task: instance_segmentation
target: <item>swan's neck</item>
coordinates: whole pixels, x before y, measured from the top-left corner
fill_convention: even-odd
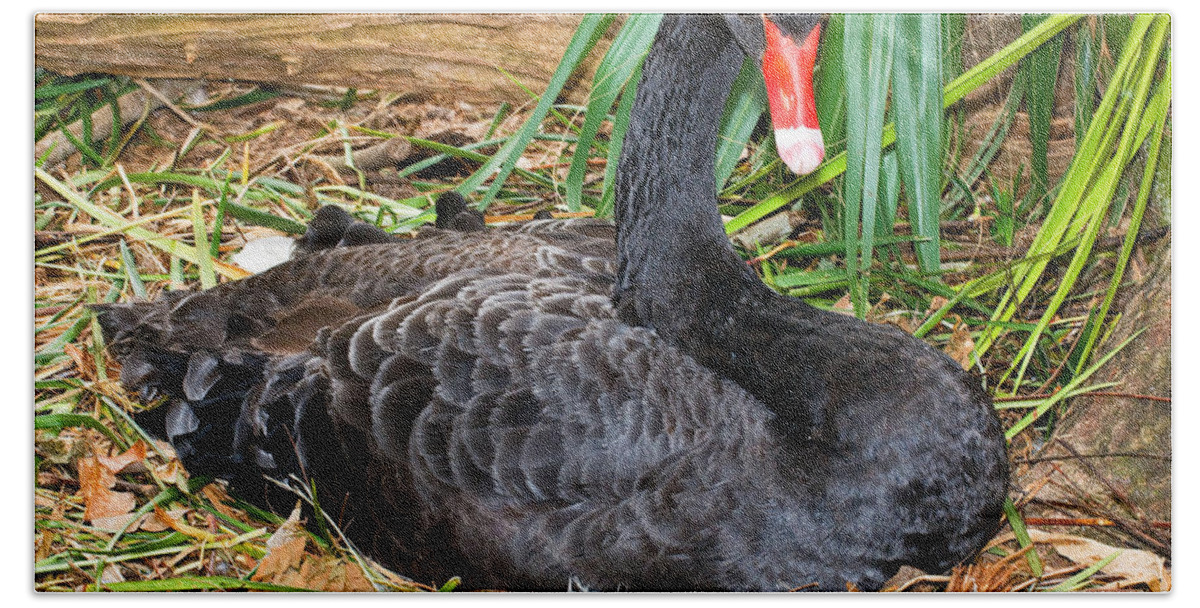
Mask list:
[[[717,209],[714,179],[714,157],[720,119],[732,84],[745,57],[725,28],[718,15],[693,16],[665,16],[651,53],[645,61],[618,170],[616,193],[619,269],[615,298],[623,320],[677,336],[695,331],[681,325],[697,322],[696,310],[715,314],[736,302],[747,290],[764,287],[730,247]]]

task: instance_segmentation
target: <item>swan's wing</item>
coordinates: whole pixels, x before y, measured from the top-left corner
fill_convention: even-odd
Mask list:
[[[380,312],[397,298],[415,298],[433,283],[467,268],[488,272],[535,272],[546,263],[536,255],[546,240],[528,235],[429,231],[414,239],[362,246],[328,248],[305,255],[247,279],[201,292],[165,292],[155,301],[98,306],[99,319],[107,342],[122,365],[122,382],[148,400],[166,394],[173,400],[171,406],[159,408],[142,418],[152,433],[170,436],[180,450],[181,460],[190,470],[229,477],[259,459],[255,451],[232,454],[216,445],[231,446],[241,413],[267,384],[296,375],[296,367],[311,353],[323,328],[326,333],[357,317]],[[611,259],[580,261],[601,271],[611,271]],[[591,248],[603,250],[604,243],[591,243]]]
[[[453,569],[484,585],[491,575],[508,584],[563,589],[571,575],[592,585],[683,588],[721,586],[712,572],[691,568],[695,560],[718,565],[721,510],[735,507],[732,495],[750,474],[737,456],[764,423],[765,411],[739,388],[718,378],[649,332],[614,321],[610,301],[613,258],[580,253],[604,249],[584,232],[549,230],[459,234],[317,252],[241,282],[198,293],[168,295],[153,303],[108,307],[101,323],[124,368],[122,379],[131,388],[170,396],[153,427],[169,437],[189,471],[229,479],[239,494],[280,510],[295,501],[262,481],[262,476],[315,479],[324,506],[364,551],[411,574],[433,577]],[[476,244],[447,251],[445,238]],[[519,259],[502,272],[494,264],[506,256]]]
[[[720,535],[732,509],[742,508],[735,496],[755,473],[745,455],[768,449],[763,443],[767,412],[737,386],[720,379],[648,331],[614,321],[608,294],[612,277],[591,277],[561,263],[578,260],[549,245],[538,252],[544,273],[534,275],[463,272],[447,277],[413,300],[397,301],[387,312],[346,324],[331,336],[326,353],[332,398],[331,417],[366,440],[364,450],[397,476],[382,487],[411,489],[424,517],[449,529],[456,549],[470,554],[476,577],[494,576],[509,585],[564,589],[569,576],[603,587],[634,584],[641,588],[706,588],[723,584],[711,566],[732,555]]]

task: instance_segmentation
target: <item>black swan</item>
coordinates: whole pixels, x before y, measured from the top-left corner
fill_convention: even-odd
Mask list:
[[[419,580],[438,581],[459,574],[470,587],[521,589],[705,590],[878,589],[903,563],[941,572],[980,549],[997,527],[1007,484],[1007,461],[997,418],[981,388],[949,358],[899,330],[816,309],[767,289],[728,244],[714,204],[713,161],[717,122],[744,53],[790,42],[759,17],[665,16],[644,70],[618,172],[617,226],[596,220],[541,220],[514,227],[481,230],[468,216],[463,230],[425,229],[414,239],[394,241],[336,210],[321,213],[296,258],[261,274],[203,292],[168,292],[154,302],[101,306],[100,322],[128,387],[148,398],[165,393],[166,404],[142,416],[149,430],[167,435],[189,472],[224,478],[240,496],[286,511],[295,500],[262,477],[313,479],[323,506],[361,551]],[[800,133],[799,150],[784,155],[803,168],[813,163],[812,138]],[[771,20],[802,37],[816,21],[809,17],[783,16]]]

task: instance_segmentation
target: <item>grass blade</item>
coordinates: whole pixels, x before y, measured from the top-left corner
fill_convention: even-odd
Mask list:
[[[1146,157],[1142,181],[1134,208],[1131,215],[1125,238],[1102,303],[1093,317],[1098,321],[1092,325],[1091,330],[1085,339],[1077,370],[1086,362],[1098,336],[1101,323],[1106,317],[1122,279],[1136,241],[1150,192],[1152,188],[1167,117],[1171,90],[1171,61],[1168,59],[1164,77],[1149,105],[1144,122],[1153,122],[1156,126],[1153,139]]]
[[[945,86],[944,105],[948,106],[955,103],[1005,69],[1011,66],[1062,31],[1083,17],[1080,15],[1052,15],[1000,51],[990,56]]]
[[[621,91],[642,62],[649,49],[662,18],[662,14],[632,14],[628,19],[598,67],[594,78],[588,106],[565,182],[568,209],[574,213],[581,209],[583,182],[591,149],[596,133]],[[606,181],[605,188],[612,187]]]
[[[216,286],[217,282],[213,266],[214,261],[210,254],[207,233],[203,211],[198,190],[193,190],[192,194],[191,215],[195,243],[196,261],[199,271],[199,277],[202,288],[206,290]]]
[[[1129,337],[1086,370],[1082,371],[1053,395],[1047,398],[1032,411],[1022,418],[1005,432],[1005,439],[1010,440],[1047,412],[1050,408],[1064,400],[1068,395],[1072,394],[1077,388],[1134,339],[1142,334],[1143,330],[1139,330]]]
[[[631,76],[630,80],[621,96],[615,117],[609,146],[604,178],[605,187],[599,204],[596,209],[596,217],[610,217],[614,208],[615,190],[612,185],[615,183],[616,169],[619,163],[619,156],[628,127],[633,103],[636,97],[637,86],[641,76],[641,66],[637,67]]]
[[[142,581],[126,581],[114,583],[102,584],[102,588],[109,591],[126,592],[198,591],[239,590],[294,592],[310,592],[312,589],[239,579],[239,578],[219,576],[186,576],[177,578]]]
[[[1130,33],[1134,42],[1127,45],[1088,131],[1084,137],[1084,142],[1067,171],[1058,194],[1047,216],[1029,248],[1027,256],[1037,260],[1031,265],[1017,269],[1011,279],[1013,286],[1002,296],[992,320],[1003,322],[1012,318],[1018,307],[1033,289],[1049,261],[1050,255],[1066,237],[1083,231],[1090,216],[1078,213],[1095,175],[1099,173],[1120,128],[1118,123],[1128,111],[1128,100],[1118,106],[1118,101],[1126,90],[1126,81],[1140,53],[1141,43],[1153,20],[1151,16],[1138,16]],[[981,358],[1003,331],[1002,325],[992,325],[976,343],[976,354]],[[1075,231],[1068,230],[1075,225]]]
[[[189,186],[201,189],[215,196],[220,196],[227,186],[225,181],[203,176],[172,172],[127,173],[126,177],[130,183],[153,184],[169,184]],[[305,224],[251,207],[230,201],[226,205],[226,211],[229,215],[246,222],[292,234],[303,234],[306,228]],[[119,176],[101,181],[93,187],[94,191],[104,190],[121,184]],[[244,183],[242,187],[248,200],[262,200],[267,197],[262,190],[248,189]],[[259,184],[281,185],[280,180],[258,179]],[[296,194],[303,194],[304,190],[300,188]]]
[[[1032,174],[1031,199],[1038,202],[1043,198],[1049,186],[1048,148],[1055,90],[1063,44],[1063,35],[1056,35],[1037,49],[1022,61],[1018,71],[1018,77],[1024,84],[1030,127],[1030,141],[1032,152],[1030,159]],[[1042,15],[1027,14],[1022,16],[1022,25],[1027,32],[1046,18]]]
[[[1023,96],[1024,87],[1021,79],[1014,79],[1013,85],[1006,99],[1004,106],[980,144],[961,180],[967,187],[953,189],[946,198],[943,209],[953,208],[970,195],[968,188],[979,180],[1001,148],[1015,117]]]
[[[34,423],[34,430],[49,430],[57,432],[69,427],[86,427],[98,431],[103,434],[116,445],[127,449],[129,444],[121,440],[101,422],[89,415],[63,413],[61,414],[50,414],[35,416]]]
[[[485,208],[497,194],[553,105],[556,98],[581,60],[593,46],[598,35],[613,19],[612,15],[587,14],[583,17],[547,87],[536,106],[520,129],[506,143],[501,149],[461,184],[455,191],[469,197],[487,178],[492,178],[492,184],[479,202],[480,208]]]
[[[882,160],[882,173],[880,181],[880,190],[881,194],[878,203],[878,216],[875,223],[874,235],[877,243],[883,244],[880,240],[892,236],[899,200],[901,185],[898,160],[895,151],[891,150],[885,153]],[[893,243],[890,248],[896,258],[900,258],[898,250]]]
[[[766,108],[766,93],[759,68],[756,61],[748,59],[743,64],[741,71],[735,81],[725,107],[717,144],[715,158],[715,180],[717,191],[723,189],[748,143],[754,129]]]
[[[1093,15],[1084,26],[1077,29],[1074,41],[1075,46],[1074,77],[1074,133],[1087,133],[1095,106],[1098,68],[1096,59],[1098,51],[1097,30],[1099,20]],[[1076,148],[1081,144],[1081,140],[1076,140]]]
[[[895,45],[896,15],[886,14],[874,15],[856,14],[846,16],[843,47],[846,65],[854,65],[855,69],[845,75],[848,111],[847,124],[847,155],[856,161],[847,165],[845,199],[842,227],[847,278],[851,286],[851,298],[856,313],[861,319],[867,311],[867,288],[875,231],[875,212],[877,208],[881,165],[882,144],[878,136],[883,127]],[[862,272],[858,271],[860,254],[862,258]],[[859,217],[862,213],[862,231],[860,236]]]
[[[66,83],[45,85],[35,88],[34,97],[35,101],[41,101],[108,85],[111,82],[109,78],[99,78]]]
[[[947,80],[951,80],[961,75],[965,69],[962,58],[963,52],[963,42],[966,36],[967,15],[963,13],[942,13],[942,39],[943,75]]]
[[[193,112],[204,112],[228,110],[250,105],[278,97],[282,94],[279,90],[267,86],[261,85],[246,93],[200,105],[181,104],[182,109]]]
[[[833,14],[829,19],[823,31],[818,64],[814,76],[816,95],[817,112],[826,147],[829,152],[844,150],[846,134],[846,103],[844,39],[845,25],[845,14]]]
[[[147,242],[153,246],[192,263],[199,264],[200,256],[195,248],[166,237],[158,235],[143,227],[134,225],[112,211],[92,203],[39,167],[35,167],[35,177],[57,192],[73,205],[110,228],[119,228],[130,237]],[[218,261],[212,261],[214,271],[230,279],[240,279],[251,275],[238,267]]]
[[[1044,567],[1035,549],[1024,522],[1011,499],[1006,499],[1003,509],[1020,547],[1031,547],[1026,554],[1026,559],[1034,576],[1039,578],[1043,575]]]
[[[147,297],[147,292],[137,268],[135,259],[127,245],[126,240],[122,239],[119,244],[123,270],[135,295],[143,299]]]
[[[892,115],[895,121],[900,174],[907,196],[909,216],[914,234],[924,238],[915,245],[918,262],[924,272],[936,272],[940,267],[940,242],[939,219],[941,204],[941,128],[942,124],[941,87],[942,78],[941,25],[939,13],[897,15],[898,33]]]
[[[1049,592],[1066,592],[1073,591],[1083,586],[1086,580],[1121,555],[1122,551],[1118,550],[1109,555],[1064,581],[1058,585],[1046,591]]]

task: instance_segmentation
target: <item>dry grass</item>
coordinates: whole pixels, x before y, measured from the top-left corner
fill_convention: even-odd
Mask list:
[[[228,496],[221,484],[188,478],[167,443],[150,439],[130,418],[145,406],[119,386],[119,366],[105,354],[97,324],[86,306],[97,302],[151,298],[163,290],[196,287],[201,269],[124,230],[113,230],[68,201],[42,181],[37,184],[34,279],[35,417],[35,589],[46,591],[275,588],[435,590],[427,584],[415,583],[355,555],[335,533],[330,539],[300,531],[303,541],[263,576],[275,537],[288,528],[282,518],[256,510]],[[202,203],[204,226],[211,235],[220,196],[186,187],[128,181],[123,176],[171,168],[175,173],[206,176],[222,181],[227,173],[256,166],[255,178],[295,184],[344,184],[342,176],[322,171],[317,163],[297,162],[322,153],[337,154],[342,141],[326,132],[331,121],[340,120],[370,129],[429,135],[452,127],[464,132],[480,131],[481,113],[471,108],[445,108],[425,103],[356,102],[347,112],[323,107],[320,99],[285,96],[247,109],[206,114],[211,126],[198,139],[191,125],[169,112],[158,112],[121,153],[112,170],[89,176],[76,154],[62,167],[48,168],[51,178],[155,237],[194,246],[196,240],[190,212],[193,195]],[[304,190],[280,194],[269,186],[252,185],[241,192],[261,194],[254,208],[303,223],[317,198],[338,195]],[[224,262],[247,241],[280,232],[224,218],[215,260]],[[388,198],[421,197],[413,185],[383,182],[373,193]],[[213,134],[246,133],[277,122],[280,126],[240,145]],[[119,179],[113,187],[88,191],[111,176]],[[179,143],[197,141],[186,155],[177,155]],[[354,142],[359,146],[380,141],[364,135]],[[347,195],[340,202],[353,209],[356,201]]]

